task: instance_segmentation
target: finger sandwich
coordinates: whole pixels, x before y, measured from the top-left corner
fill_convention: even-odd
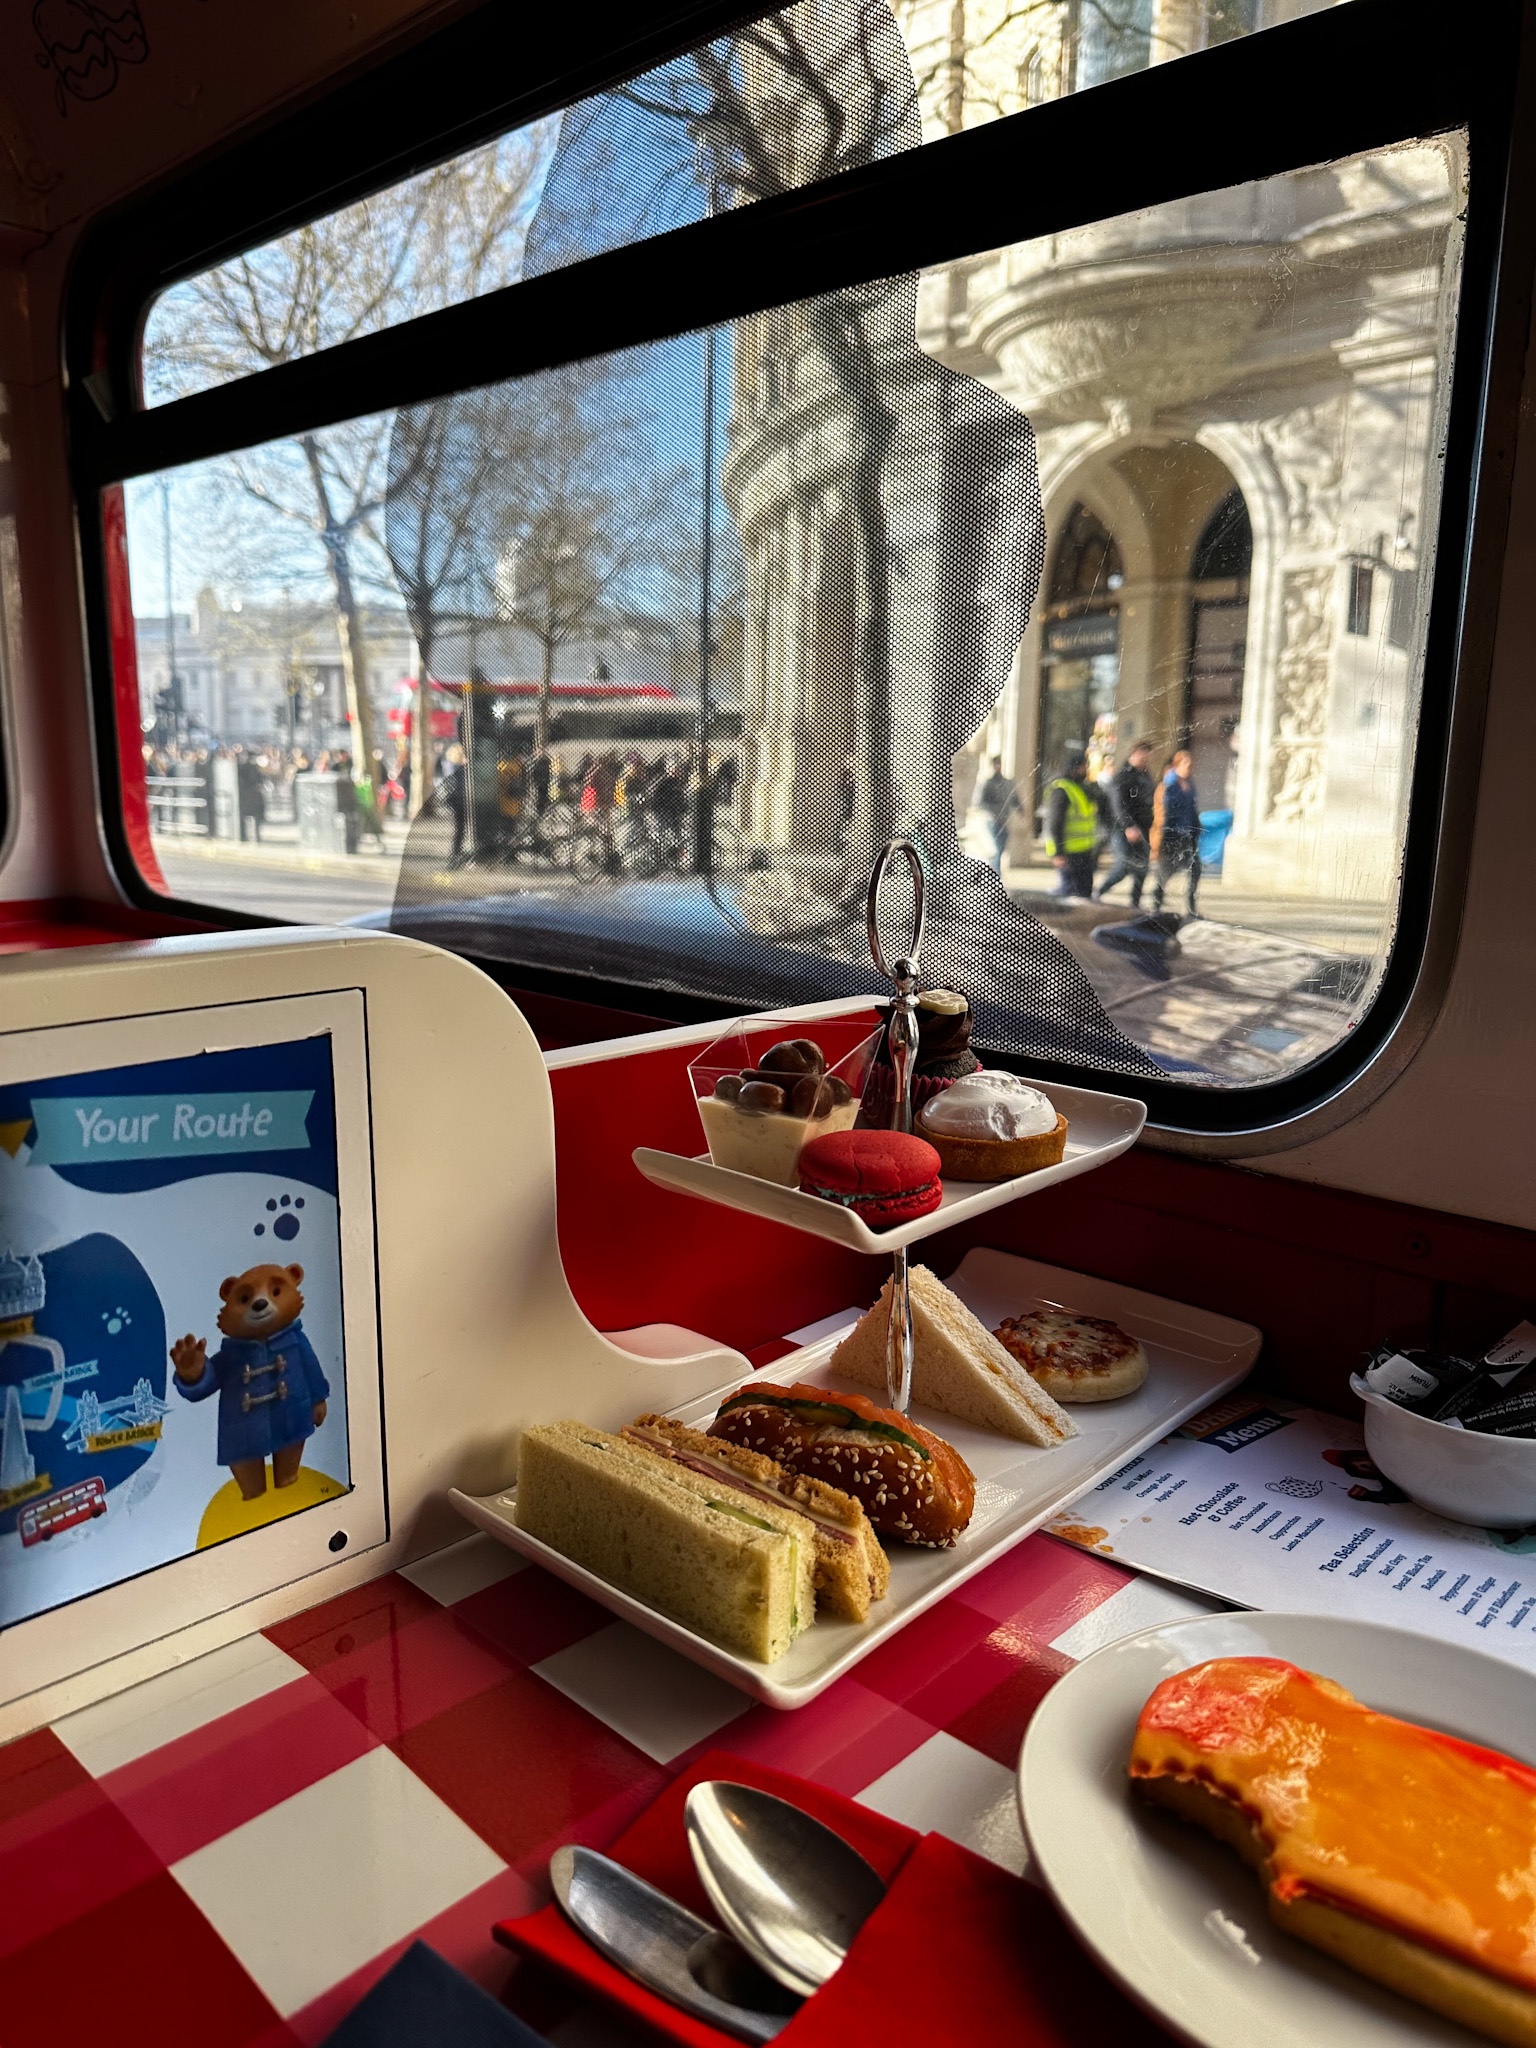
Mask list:
[[[737,1489],[577,1421],[531,1426],[522,1439],[516,1506],[517,1526],[611,1584],[726,1648],[766,1663],[776,1661],[815,1619],[815,1529],[802,1513],[764,1498],[745,1499]]]
[[[1061,1406],[974,1316],[968,1307],[927,1269],[914,1265],[909,1276],[914,1348],[911,1392],[913,1401],[1035,1446],[1051,1447],[1078,1435],[1077,1425]],[[832,1354],[831,1371],[838,1377],[881,1388],[886,1386],[886,1359],[893,1286],[888,1279],[879,1298]]]
[[[789,1471],[782,1465],[747,1448],[697,1431],[665,1416],[649,1412],[625,1427],[623,1437],[643,1450],[716,1480],[746,1500],[789,1505],[811,1523],[815,1549],[815,1589],[820,1603],[841,1618],[861,1623],[868,1619],[871,1601],[885,1596],[890,1578],[890,1563],[861,1504],[849,1494],[822,1481]]]

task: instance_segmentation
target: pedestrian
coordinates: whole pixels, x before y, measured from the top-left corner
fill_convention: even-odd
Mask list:
[[[356,782],[354,791],[356,815],[360,834],[370,834],[382,852],[385,845],[378,798],[378,787],[374,769],[382,770],[382,755],[377,753],[368,773]]]
[[[439,764],[443,770],[434,793],[434,802],[446,809],[452,825],[452,837],[449,866],[457,866],[463,857],[468,811],[468,794],[465,751],[456,741],[445,748]]]
[[[540,747],[535,752],[529,765],[528,780],[529,796],[535,816],[542,816],[550,801],[553,770],[551,755],[546,747]]]
[[[1058,872],[1057,897],[1091,898],[1099,845],[1102,837],[1103,797],[1098,787],[1089,781],[1087,754],[1080,746],[1067,749],[1061,774],[1047,786],[1046,848]]]
[[[652,808],[665,843],[668,857],[674,859],[684,833],[687,813],[686,777],[679,763],[669,754],[662,764],[662,771],[654,785],[651,798]]]
[[[242,752],[237,757],[237,795],[240,839],[243,843],[248,837],[258,844],[261,840],[261,830],[265,817],[265,778],[256,759]]]
[[[1176,750],[1160,782],[1154,801],[1154,816],[1151,843],[1157,870],[1153,899],[1154,910],[1161,911],[1169,883],[1180,872],[1187,873],[1187,911],[1192,918],[1197,915],[1197,894],[1201,873],[1199,853],[1199,798],[1192,776],[1193,760],[1188,750]]]
[[[993,842],[993,851],[989,864],[999,876],[1007,846],[1012,817],[1020,807],[1016,782],[1003,773],[1001,756],[994,756],[989,763],[990,772],[980,791],[978,803],[988,820]]]
[[[1142,737],[1133,742],[1125,762],[1110,777],[1107,791],[1112,823],[1112,866],[1095,893],[1101,901],[1124,879],[1131,878],[1131,907],[1139,907],[1150,864],[1155,785],[1147,766],[1152,750],[1151,741]]]

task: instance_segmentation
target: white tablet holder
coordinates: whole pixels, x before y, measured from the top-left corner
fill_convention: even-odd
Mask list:
[[[666,1324],[604,1336],[583,1316],[566,1279],[557,1237],[553,1105],[544,1058],[520,1010],[490,979],[458,957],[398,936],[359,931],[273,930],[9,957],[0,963],[0,1078],[14,1083],[328,1032],[335,1080],[351,1488],[341,1496],[16,1622],[4,1630],[0,1670],[0,1741],[243,1636],[464,1536],[464,1524],[447,1500],[452,1487],[480,1495],[515,1481],[519,1435],[530,1424],[572,1416],[615,1429],[643,1409],[667,1409],[747,1377],[748,1361],[731,1348]],[[0,1440],[17,1475],[32,1458],[55,1379],[42,1356],[26,1414],[0,1415]]]

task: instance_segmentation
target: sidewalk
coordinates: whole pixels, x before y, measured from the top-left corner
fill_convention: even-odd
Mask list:
[[[299,846],[296,826],[280,824],[265,827],[260,843],[188,835],[156,834],[154,844],[161,860],[232,864],[248,870],[263,866],[278,874],[296,871],[347,878],[372,877],[394,884],[407,842],[409,827],[390,819],[384,823],[384,850],[380,852],[370,837],[362,842],[367,849],[354,855],[322,853]]]
[[[1201,918],[1289,941],[1312,950],[1370,958],[1387,949],[1395,922],[1395,905],[1320,898],[1261,897],[1229,890],[1218,874],[1203,876],[1197,896]],[[1041,905],[1053,896],[1056,871],[1042,855],[1027,863],[1007,864],[1003,871],[1004,886],[1034,914],[1051,922],[1056,912]],[[1132,915],[1128,883],[1122,883],[1102,908],[1126,918]],[[1166,908],[1183,913],[1186,899],[1186,878],[1180,875],[1167,893]],[[1144,889],[1142,909],[1151,909],[1151,883]]]

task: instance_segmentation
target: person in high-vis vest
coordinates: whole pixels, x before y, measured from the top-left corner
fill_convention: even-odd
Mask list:
[[[1061,774],[1047,787],[1046,849],[1058,872],[1057,896],[1091,898],[1100,843],[1104,833],[1102,792],[1088,780],[1087,755],[1080,749],[1068,750]]]

